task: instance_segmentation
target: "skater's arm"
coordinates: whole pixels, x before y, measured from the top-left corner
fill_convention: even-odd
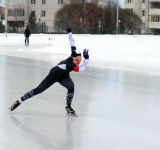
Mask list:
[[[74,69],[75,72],[84,72],[86,68],[89,61],[89,57],[88,50],[85,49],[83,53],[83,55],[85,59],[83,65],[79,67],[80,66],[75,66]]]
[[[68,34],[71,47],[71,52],[75,50],[76,50],[75,42],[72,36],[72,32],[68,33]]]
[[[71,47],[71,52],[75,50],[76,50],[75,42],[73,38],[71,29],[70,25],[67,25],[66,27],[66,31],[67,31],[70,43]]]

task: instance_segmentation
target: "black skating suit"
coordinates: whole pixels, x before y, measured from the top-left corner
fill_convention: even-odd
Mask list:
[[[85,60],[82,66],[77,66],[73,63],[73,59],[71,56],[65,60],[61,61],[58,65],[52,68],[49,73],[44,80],[40,83],[38,87],[28,92],[23,96],[21,98],[22,101],[24,101],[38,94],[43,92],[44,91],[56,82],[59,82],[60,84],[68,89],[67,95],[66,97],[67,101],[67,105],[71,105],[72,100],[74,95],[74,84],[70,76],[69,72],[74,71],[78,72],[82,72],[86,70],[85,69],[88,63],[88,59],[85,59]],[[78,54],[78,51],[76,49],[75,43],[71,32],[69,33],[68,34],[71,47],[71,52],[73,51],[77,51]]]
[[[27,28],[24,33],[25,37],[25,43],[28,42],[29,44],[29,36],[31,36],[31,31]]]

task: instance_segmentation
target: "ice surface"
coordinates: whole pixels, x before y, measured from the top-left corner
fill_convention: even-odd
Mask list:
[[[24,46],[24,36],[15,34],[0,34],[0,150],[26,150],[30,149],[37,150],[62,150],[66,149],[71,150],[107,150],[160,150],[160,132],[159,128],[160,124],[159,118],[160,114],[160,69],[159,48],[158,44],[160,40],[160,36],[138,36],[94,35],[73,35],[78,49],[82,52],[84,48],[89,48],[90,60],[87,69],[85,73],[70,73],[75,85],[75,94],[72,107],[76,110],[78,117],[74,117],[66,115],[65,108],[65,103],[66,89],[57,83],[43,93],[32,98],[23,103],[12,113],[8,109],[14,101],[30,90],[36,87],[44,78],[52,67],[56,65],[62,60],[67,58],[70,54],[70,47],[67,35],[48,35],[44,34],[34,35],[30,36],[30,46]]]

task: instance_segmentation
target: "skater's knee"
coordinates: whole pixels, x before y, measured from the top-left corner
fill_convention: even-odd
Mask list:
[[[36,95],[42,93],[44,90],[41,88],[37,88],[33,90],[35,96]]]
[[[74,91],[74,84],[72,84],[67,87],[69,93],[75,92]]]

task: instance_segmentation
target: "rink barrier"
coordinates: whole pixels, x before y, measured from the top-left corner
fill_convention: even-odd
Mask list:
[[[97,26],[88,26],[84,27],[80,26],[72,26],[72,32],[75,34],[116,34],[116,28],[114,27],[106,27],[100,28]],[[39,26],[35,27],[31,26],[28,28],[31,30],[32,34],[35,33],[35,34],[39,33],[50,34],[67,34],[65,26]],[[16,33],[23,34],[26,28],[24,27],[12,27],[8,26],[5,30],[5,32],[10,33]],[[119,34],[137,34],[135,35],[141,34],[141,30],[140,28],[136,28],[129,31],[124,28],[120,27],[122,28],[119,28]],[[0,30],[1,32],[1,28]]]

